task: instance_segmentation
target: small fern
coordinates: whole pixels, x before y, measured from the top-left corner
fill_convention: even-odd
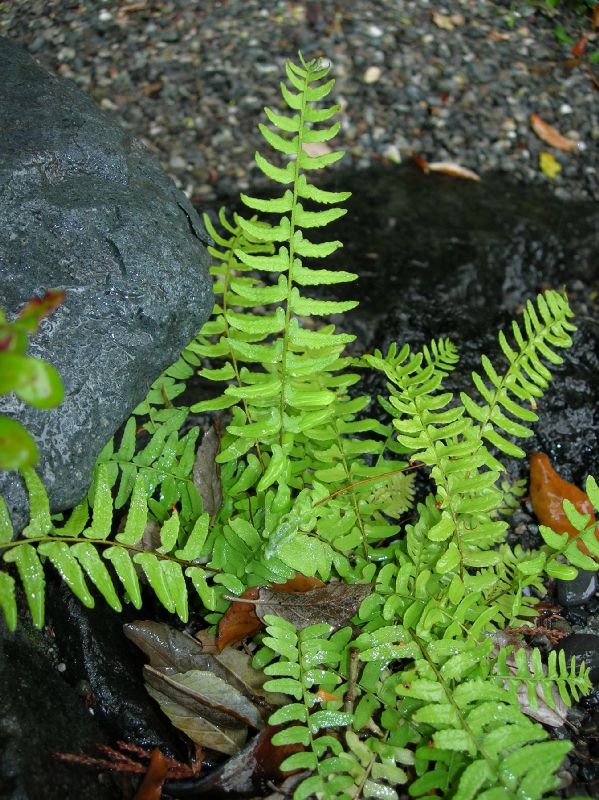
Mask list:
[[[435,340],[416,354],[406,345],[352,359],[343,350],[354,338],[338,332],[326,317],[352,309],[355,302],[322,301],[310,289],[355,280],[355,274],[313,266],[340,246],[339,242],[312,243],[308,232],[341,217],[348,193],[320,190],[310,175],[341,158],[341,151],[309,157],[304,145],[331,141],[338,131],[337,106],[319,106],[333,92],[327,66],[300,58],[300,64],[287,64],[282,113],[266,108],[268,125],[259,126],[278,163],[256,154],[258,169],[283,189],[270,201],[241,195],[252,216],[218,214],[220,226],[205,217],[213,245],[216,302],[213,315],[175,364],[159,377],[116,441],[111,440],[100,454],[88,495],[65,519],[52,517],[44,488],[33,469],[24,470],[32,519],[16,541],[4,502],[0,502],[0,548],[6,568],[0,571],[0,605],[11,630],[17,623],[16,585],[20,579],[36,626],[43,625],[45,568],[50,563],[84,605],[94,605],[94,590],[117,612],[125,601],[141,607],[140,574],[165,608],[185,622],[193,601],[209,626],[219,622],[231,598],[249,587],[285,582],[296,573],[373,587],[350,624],[334,632],[326,623],[297,630],[282,618],[269,616],[253,662],[270,677],[266,689],[288,695],[291,701],[273,714],[270,723],[283,726],[272,742],[305,748],[285,760],[283,769],[308,769],[293,797],[352,798],[409,796],[452,800],[540,798],[557,786],[556,773],[570,743],[551,739],[546,730],[527,716],[521,697],[553,707],[558,697],[567,704],[590,691],[588,670],[551,653],[547,661],[503,630],[527,630],[547,577],[573,578],[578,568],[595,569],[599,551],[594,522],[566,502],[563,508],[578,535],[571,539],[540,526],[544,545],[531,551],[505,543],[508,521],[501,516],[522,491],[502,485],[502,455],[524,456],[513,438],[529,436],[538,403],[561,359],[556,350],[570,346],[573,327],[566,295],[550,290],[529,302],[510,336],[499,333],[503,367],[482,356],[480,369],[472,374],[474,390],[455,396],[442,385],[459,361],[458,349],[447,339]],[[200,432],[190,421],[190,412],[220,412],[220,508],[205,509],[193,472]],[[372,399],[354,390],[363,368],[380,369],[388,379],[388,395],[377,398],[390,425],[367,416]],[[185,383],[196,371],[216,389],[213,397],[188,408],[178,405]],[[413,510],[414,468],[428,471],[432,489]],[[592,504],[599,511],[599,488],[592,477],[585,486]],[[155,543],[148,543],[148,523],[157,531]]]

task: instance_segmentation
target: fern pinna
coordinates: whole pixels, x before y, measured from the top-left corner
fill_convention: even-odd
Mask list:
[[[536,800],[557,787],[556,772],[570,743],[554,740],[534,718],[540,708],[564,715],[563,705],[589,691],[588,669],[527,647],[521,632],[531,625],[547,577],[573,578],[577,568],[595,569],[599,551],[593,519],[565,503],[565,512],[578,535],[572,538],[540,526],[544,545],[531,551],[505,541],[508,525],[502,514],[518,492],[502,479],[501,455],[524,456],[514,437],[528,437],[537,404],[561,359],[556,350],[571,345],[572,315],[565,295],[549,290],[525,306],[521,321],[499,336],[503,367],[483,356],[470,391],[455,397],[442,386],[460,359],[453,342],[440,338],[416,354],[406,345],[352,359],[343,350],[353,339],[322,318],[351,309],[356,303],[318,300],[309,288],[355,280],[355,274],[322,268],[319,261],[340,246],[340,242],[312,243],[308,232],[341,217],[348,193],[320,190],[307,176],[342,157],[339,151],[311,157],[308,144],[329,142],[337,133],[336,106],[320,107],[333,90],[326,66],[302,60],[285,68],[289,85],[281,85],[285,112],[265,109],[269,124],[260,128],[278,163],[256,154],[258,168],[282,188],[274,200],[241,196],[252,217],[219,215],[220,226],[205,218],[213,246],[216,303],[213,316],[136,409],[117,442],[111,440],[100,455],[89,494],[66,519],[51,516],[45,491],[33,469],[24,472],[30,497],[31,523],[15,541],[5,505],[0,502],[0,548],[6,568],[0,571],[0,604],[10,628],[16,625],[15,577],[20,576],[35,624],[43,625],[44,569],[51,563],[83,603],[94,604],[94,589],[117,611],[124,601],[142,605],[141,575],[163,606],[186,622],[193,603],[208,624],[218,623],[232,598],[249,587],[284,582],[296,573],[373,587],[349,625],[336,630],[321,622],[298,631],[286,619],[269,616],[253,662],[269,676],[268,688],[291,698],[270,720],[282,727],[273,742],[303,747],[282,766],[310,771],[294,789],[294,798],[427,797]],[[223,414],[215,430],[221,439],[212,478],[222,489],[222,500],[211,504],[194,474],[200,430],[190,422],[190,411]],[[391,425],[366,416],[372,399],[350,390],[365,367],[385,373],[389,394],[378,399]],[[199,366],[201,376],[219,387],[215,397],[188,408],[176,405],[188,379]],[[413,509],[413,469],[425,469],[431,478],[431,492]],[[598,485],[589,477],[586,487],[591,503],[599,509]]]

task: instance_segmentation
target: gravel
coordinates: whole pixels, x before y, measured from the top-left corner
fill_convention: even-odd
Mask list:
[[[348,152],[346,166],[367,169],[373,162],[407,160],[413,152],[429,161],[453,161],[480,174],[500,170],[520,182],[541,184],[563,198],[599,199],[598,156],[599,124],[596,107],[599,66],[588,60],[599,38],[588,20],[562,1],[554,11],[544,2],[472,0],[369,0],[350,2],[283,0],[191,0],[137,1],[13,0],[0,4],[0,34],[22,43],[45,66],[72,80],[149,146],[178,185],[199,204],[261,184],[262,178],[253,161],[255,149],[266,149],[256,127],[265,103],[277,107],[284,62],[301,50],[305,57],[324,55],[334,63],[334,99],[342,106],[339,142]],[[580,143],[576,152],[562,152],[542,142],[530,128],[531,112]],[[560,25],[575,43],[584,32],[588,37],[586,52],[576,60],[555,34]],[[552,180],[541,171],[538,158],[543,150],[554,156],[562,170]]]

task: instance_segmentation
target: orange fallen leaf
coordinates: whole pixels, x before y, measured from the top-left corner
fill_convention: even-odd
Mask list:
[[[595,30],[599,27],[599,6],[596,6],[593,11],[592,19],[591,26],[592,24],[592,29]]]
[[[533,510],[540,524],[545,525],[557,533],[567,533],[569,540],[578,535],[578,531],[569,521],[563,509],[563,499],[568,499],[581,514],[589,514],[591,521],[595,522],[595,517],[593,507],[586,493],[573,484],[561,478],[554,470],[547,455],[539,452],[531,454],[530,461],[530,496]],[[584,543],[579,540],[578,548],[587,555],[590,555]],[[596,535],[599,541],[599,530]]]
[[[428,168],[430,172],[438,172],[450,176],[468,180],[479,181],[481,180],[479,175],[473,171],[458,164],[453,162],[428,162]]]
[[[135,795],[133,800],[161,800],[162,794],[162,788],[167,775],[168,765],[166,758],[161,752],[159,748],[155,748],[151,756],[149,767],[139,788]]]
[[[236,643],[260,630],[262,625],[255,612],[255,605],[248,603],[232,602],[219,622],[216,642],[218,650],[222,652],[227,645]],[[246,590],[240,595],[240,599],[257,600],[259,596],[259,590],[256,586]]]
[[[584,53],[588,39],[587,34],[583,34],[579,39],[572,47],[570,51],[571,55],[577,58],[581,57]]]
[[[531,127],[538,137],[551,146],[564,151],[571,152],[575,152],[578,148],[578,143],[572,139],[566,137],[559,133],[559,131],[541,119],[537,114],[533,113],[530,117]]]
[[[320,702],[339,701],[342,699],[339,695],[336,695],[322,689],[317,691],[315,695]]]

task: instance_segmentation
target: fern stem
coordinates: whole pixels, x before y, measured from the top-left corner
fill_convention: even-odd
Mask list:
[[[130,551],[134,553],[144,553],[151,552],[159,559],[174,562],[186,567],[199,566],[196,562],[180,559],[170,555],[130,545],[113,540],[86,538],[88,537],[51,535],[52,536],[29,537],[25,539],[17,539],[11,542],[0,543],[0,551],[7,550],[26,544],[41,544],[49,542],[63,542],[67,544],[73,544],[82,542],[90,544],[91,543],[95,546],[116,546]],[[207,577],[223,572],[223,570],[216,568],[210,568]]]
[[[293,199],[290,217],[289,248],[289,264],[287,282],[287,296],[285,300],[285,324],[279,374],[281,382],[279,409],[280,418],[279,443],[283,448],[285,438],[284,415],[286,403],[286,394],[285,387],[287,375],[287,355],[289,344],[289,333],[291,314],[290,302],[293,285],[294,252],[294,236],[296,224],[296,210],[298,199],[298,183],[300,172],[300,155],[303,149],[303,136],[306,101],[305,97],[309,84],[310,69],[308,68],[303,79],[303,87],[301,92],[302,100],[297,138],[298,138],[294,168],[293,187]]]
[[[415,463],[402,468],[383,473],[356,481],[346,486],[342,487],[324,498],[315,503],[313,507],[315,508],[334,498],[336,496],[347,491],[351,490],[355,487],[364,484],[377,481],[385,477],[390,477],[394,475],[424,466],[422,463]]]
[[[237,224],[235,231],[233,241],[227,252],[227,258],[224,276],[223,301],[223,315],[226,337],[230,339],[230,326],[227,318],[228,302],[228,296],[230,285],[235,250],[240,246],[243,235]],[[234,371],[238,387],[243,387],[238,362],[234,351],[231,347],[229,350],[229,359]],[[247,422],[250,424],[253,422],[249,406],[246,399],[242,398],[242,403]],[[265,467],[261,451],[259,442],[256,442],[256,454],[260,462],[263,472]]]
[[[442,674],[433,661],[429,656],[425,642],[421,640],[418,636],[414,635],[414,640],[420,649],[422,657],[426,660],[432,670],[435,674],[437,681],[449,703],[453,708],[459,720],[463,730],[469,735],[476,746],[478,752],[488,764],[493,775],[500,778],[497,762],[487,753],[480,742],[480,738],[476,736],[455,700],[451,688],[447,686]],[[501,782],[506,790],[512,789],[502,780]]]

